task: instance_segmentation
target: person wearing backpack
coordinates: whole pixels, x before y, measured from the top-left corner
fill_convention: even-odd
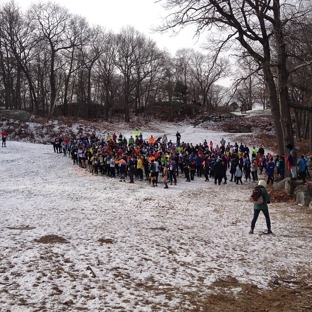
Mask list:
[[[254,205],[254,214],[253,218],[251,222],[251,228],[249,232],[249,234],[253,234],[256,223],[256,222],[261,211],[262,211],[266,219],[267,229],[267,230],[266,234],[270,234],[272,233],[271,228],[271,223],[269,214],[268,205],[266,204],[270,203],[270,196],[265,187],[267,185],[265,180],[260,180],[255,188],[251,197],[252,197]],[[257,194],[260,189],[261,193],[261,195]],[[261,199],[262,196],[262,201]]]

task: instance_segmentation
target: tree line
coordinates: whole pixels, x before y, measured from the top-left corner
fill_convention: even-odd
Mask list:
[[[311,66],[312,58],[311,45],[312,31],[311,0],[211,0],[207,1],[185,0],[161,0],[170,13],[159,31],[196,24],[198,33],[207,36],[207,44],[203,53],[192,49],[181,49],[173,56],[166,51],[160,50],[155,42],[132,27],[123,28],[120,33],[115,34],[98,25],[90,26],[84,17],[71,14],[66,8],[52,2],[32,4],[25,13],[11,0],[0,7],[0,106],[10,109],[23,109],[46,116],[62,115],[66,116],[99,117],[109,120],[116,113],[120,112],[128,123],[131,113],[137,114],[143,112],[146,116],[153,117],[155,112],[161,109],[172,119],[177,112],[190,107],[201,107],[207,110],[235,102],[245,110],[252,108],[255,103],[271,108],[280,153],[285,153],[285,145],[295,142],[293,137],[309,139],[312,151],[312,107],[311,103],[312,87],[310,81],[312,75]],[[231,75],[236,76],[236,82],[230,90],[217,84],[220,79]]]
[[[157,47],[156,43],[132,27],[123,28],[118,34],[107,31],[101,26],[90,26],[84,17],[73,15],[65,8],[53,2],[33,4],[25,13],[12,1],[2,5],[0,12],[0,105],[8,109],[23,109],[46,116],[53,116],[61,114],[66,116],[99,117],[109,120],[117,112],[122,112],[126,122],[130,120],[130,112],[136,114],[142,111],[151,115],[157,106],[166,103],[169,114],[173,118],[173,107],[180,109],[186,105],[219,106],[224,93],[224,89],[216,84],[219,79],[225,76],[228,63],[225,59],[213,60],[210,52],[205,54],[189,49],[180,50],[175,57]]]

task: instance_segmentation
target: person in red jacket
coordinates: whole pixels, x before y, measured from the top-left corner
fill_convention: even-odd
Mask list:
[[[7,133],[4,129],[1,134],[2,134],[2,147],[6,147],[6,143]]]

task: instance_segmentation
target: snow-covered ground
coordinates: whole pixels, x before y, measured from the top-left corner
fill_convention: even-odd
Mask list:
[[[274,280],[310,278],[312,251],[311,221],[306,214],[298,213],[297,208],[284,203],[269,205],[274,235],[257,235],[266,228],[264,215],[259,216],[254,236],[248,234],[253,211],[249,198],[254,184],[245,182],[242,186],[231,182],[219,186],[198,177],[190,183],[179,175],[177,185],[164,190],[162,186],[152,187],[145,181],[135,181],[134,185],[103,176],[94,176],[72,163],[70,158],[54,153],[51,145],[46,145],[7,141],[7,147],[0,150],[1,177],[0,240],[0,311],[186,311],[194,306],[194,295],[199,301],[204,300],[205,295],[218,292],[213,283],[221,279],[234,278],[243,283],[253,284],[266,290]],[[181,129],[182,141],[197,143],[213,140],[217,144],[222,137],[228,139],[227,134],[209,132],[199,128],[188,127]],[[166,133],[172,140],[177,128],[167,128],[154,136]],[[240,292],[238,287],[229,291]],[[130,135],[130,130],[123,133]]]

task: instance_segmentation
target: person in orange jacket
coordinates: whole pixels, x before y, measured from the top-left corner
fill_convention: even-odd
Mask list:
[[[120,177],[120,181],[124,181],[125,182],[126,171],[127,163],[124,158],[120,158],[117,162],[119,169]]]
[[[151,143],[153,145],[155,142],[155,138],[153,136],[152,134],[148,141],[150,145]]]

